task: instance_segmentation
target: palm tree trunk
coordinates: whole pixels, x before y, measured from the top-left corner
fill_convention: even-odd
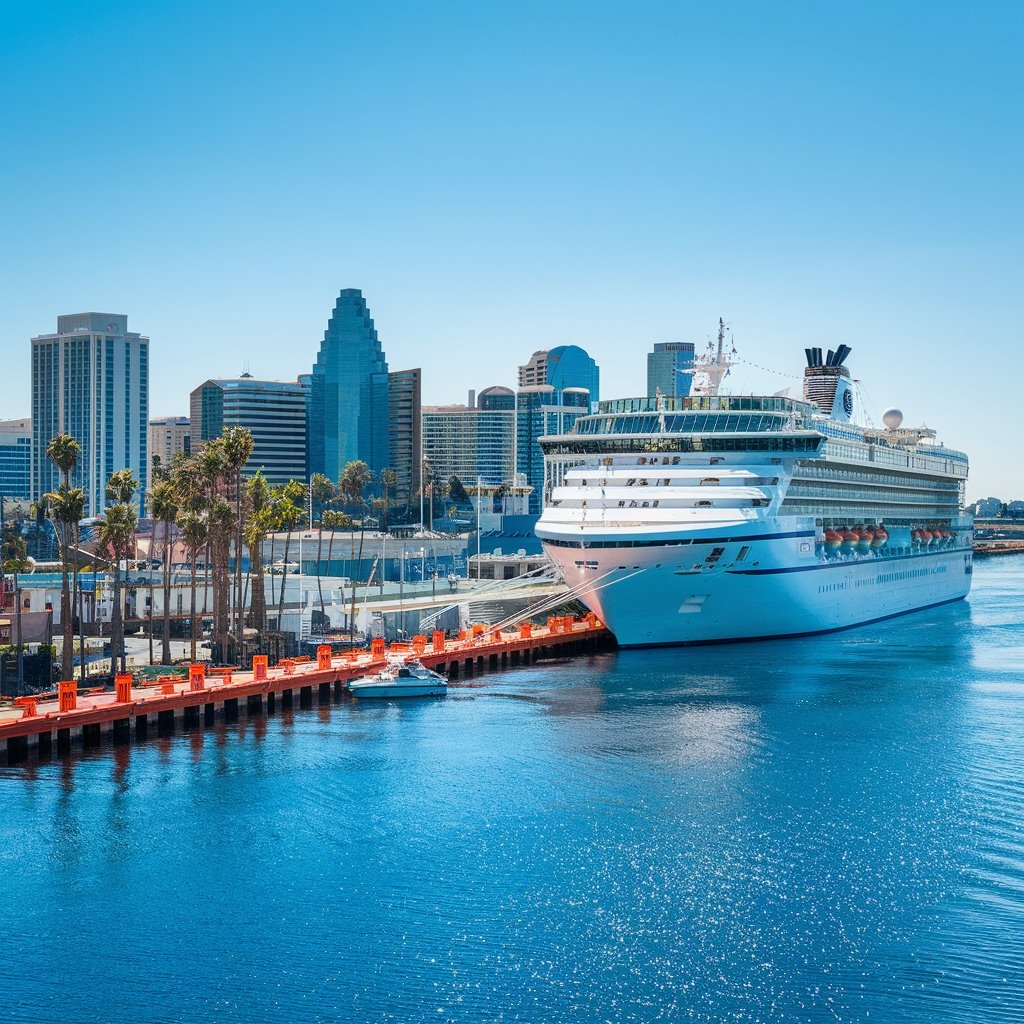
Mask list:
[[[331,576],[331,569],[332,551],[334,540],[334,527],[332,526],[329,537],[328,544],[326,568],[326,572],[329,577]],[[322,612],[324,611],[322,602]]]
[[[283,559],[283,569],[280,590],[278,608],[278,617],[277,632],[282,632],[282,623],[288,573],[288,556],[292,531],[289,529],[286,533],[286,538]]]
[[[322,517],[318,525],[317,563],[317,584],[321,615],[325,615],[325,607],[322,587],[321,566],[322,538],[323,530]]]
[[[62,679],[69,680],[74,679],[73,654],[73,646],[72,599],[70,588],[68,553],[68,535],[70,531],[69,524],[63,523],[61,529],[62,575],[61,608],[62,644]]]
[[[162,663],[166,665],[171,664],[170,637],[170,606],[171,584],[171,571],[172,551],[169,544],[171,527],[171,520],[164,520],[164,568],[162,650]]]
[[[352,588],[350,612],[350,641],[354,646],[355,628],[356,583],[355,576],[352,577]],[[362,560],[365,528],[361,519],[360,530],[360,536],[359,553],[357,565],[361,566]]]
[[[118,553],[114,551],[114,582],[113,589],[114,595],[111,622],[111,674],[118,674],[118,662],[122,644],[121,635],[123,623],[121,604],[120,569]]]
[[[191,564],[190,568],[191,586],[190,611],[191,653],[191,663],[195,663],[197,659],[197,631],[196,610],[197,602],[196,587],[197,583],[196,576],[196,560],[198,552],[198,548],[191,548]]]

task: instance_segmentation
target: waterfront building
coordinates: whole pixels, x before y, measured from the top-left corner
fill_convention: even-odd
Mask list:
[[[191,450],[190,419],[184,416],[169,416],[150,419],[148,426],[148,442],[151,465],[158,465],[166,469],[171,465],[175,456],[179,454],[189,455]]]
[[[655,397],[659,392],[666,397],[684,397],[689,395],[693,379],[693,370],[695,358],[695,347],[693,343],[672,342],[654,344],[652,351],[647,356],[647,397]]]
[[[76,437],[82,449],[72,483],[85,491],[85,516],[98,515],[105,507],[105,485],[111,473],[128,467],[139,481],[140,507],[149,484],[148,435],[148,408],[149,338],[128,331],[126,315],[91,312],[58,317],[57,332],[31,339],[32,406],[31,495],[34,500],[59,486],[59,473],[45,455],[50,440],[64,432]]]
[[[29,500],[31,492],[31,420],[27,418],[0,421],[0,498]]]
[[[360,289],[342,289],[336,302],[312,371],[309,395],[309,472],[323,474],[337,482],[350,460],[362,459],[376,476],[388,465],[390,454],[388,422],[390,410],[388,366],[369,310]]]
[[[395,371],[388,374],[388,405],[389,465],[396,473],[396,484],[394,498],[398,504],[407,504],[420,488],[422,455],[421,438],[421,368]]]
[[[240,427],[251,431],[254,443],[253,452],[243,472],[247,478],[261,470],[268,482],[279,485],[294,480],[306,480],[306,392],[300,383],[261,380],[244,373],[240,378],[209,379],[192,391],[190,398],[190,447],[195,452],[204,443],[220,436],[225,428]]]
[[[530,514],[540,514],[546,499],[544,488],[544,457],[539,441],[541,437],[563,434],[570,430],[578,418],[590,412],[590,393],[584,388],[569,387],[559,391],[548,384],[520,388],[517,394],[516,433],[516,471],[532,489],[529,500]]]
[[[490,407],[492,401],[506,397],[497,393],[508,389],[490,388],[480,392],[478,406],[453,405],[425,407],[423,411],[423,453],[436,477],[445,484],[454,475],[469,489],[479,479],[481,484],[496,487],[511,481],[514,474],[515,408]]]
[[[543,351],[535,352],[527,363],[519,367],[519,390],[545,385],[549,385],[559,394],[570,388],[586,389],[595,408],[599,397],[600,369],[593,358],[581,347],[574,345],[566,345]]]

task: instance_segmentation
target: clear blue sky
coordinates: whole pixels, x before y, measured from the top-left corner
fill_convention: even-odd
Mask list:
[[[600,361],[604,397],[644,393],[646,350],[657,340],[706,340],[720,315],[732,324],[741,355],[762,366],[799,375],[805,345],[849,343],[875,418],[890,403],[973,456],[969,495],[1024,496],[1018,433],[1024,321],[1023,3],[587,3],[100,2],[27,1],[3,4],[2,335],[3,387],[0,418],[28,413],[28,338],[54,329],[58,313],[95,310],[127,313],[130,327],[152,336],[151,414],[186,413],[188,392],[206,377],[240,372],[287,379],[310,369],[338,289],[363,288],[393,369],[423,365],[426,402],[463,401],[467,389],[515,382],[515,367],[538,348],[579,343]],[[730,381],[734,389],[778,390],[788,379],[746,365]]]

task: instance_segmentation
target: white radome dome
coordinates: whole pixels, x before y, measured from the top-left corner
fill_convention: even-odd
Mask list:
[[[886,428],[890,430],[895,430],[899,428],[903,421],[903,413],[897,408],[889,408],[884,411],[882,415],[883,422]]]

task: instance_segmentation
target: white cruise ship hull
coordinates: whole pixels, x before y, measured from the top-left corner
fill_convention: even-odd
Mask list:
[[[751,558],[747,563],[706,566],[691,559],[696,550],[673,547],[597,550],[548,546],[548,551],[587,606],[601,618],[622,646],[680,645],[799,636],[848,628],[965,598],[971,583],[972,552],[961,548],[883,558],[839,558],[829,562]],[[792,544],[787,540],[755,542],[763,548]],[[586,576],[595,580],[593,592],[587,592]],[[680,553],[686,549],[691,557],[684,561]]]

